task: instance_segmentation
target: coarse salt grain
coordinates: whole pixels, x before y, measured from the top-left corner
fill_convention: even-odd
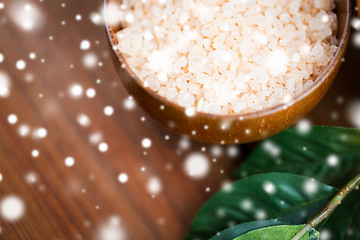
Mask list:
[[[139,76],[145,86],[150,88],[163,97],[185,108],[211,114],[242,114],[265,109],[288,102],[295,96],[312,86],[315,80],[325,68],[337,50],[336,44],[337,16],[332,11],[335,5],[333,0],[301,0],[285,1],[281,0],[267,1],[254,0],[248,1],[214,1],[196,0],[168,1],[150,0],[144,1],[132,0],[119,10],[124,28],[117,33],[118,47],[133,71]]]

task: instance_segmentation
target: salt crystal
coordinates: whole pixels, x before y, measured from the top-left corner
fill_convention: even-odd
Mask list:
[[[294,0],[290,1],[278,0],[251,0],[210,1],[206,2],[189,0],[170,1],[140,0],[138,1],[126,1],[123,7],[115,6],[110,12],[117,11],[118,16],[111,16],[117,20],[121,18],[124,28],[116,33],[118,48],[123,54],[127,62],[145,85],[161,96],[185,108],[190,108],[200,112],[219,114],[241,114],[257,111],[286,103],[312,86],[318,77],[338,50],[336,37],[337,27],[337,17],[331,10],[335,8],[334,0],[320,0],[308,1]],[[353,25],[356,29],[359,21],[353,20]]]

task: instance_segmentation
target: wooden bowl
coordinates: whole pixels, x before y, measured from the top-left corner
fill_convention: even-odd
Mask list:
[[[340,67],[345,52],[349,37],[350,27],[350,0],[337,0],[336,11],[339,23],[338,38],[338,49],[334,57],[321,75],[316,80],[313,86],[287,103],[271,108],[251,113],[238,115],[223,115],[207,114],[198,112],[192,117],[186,116],[184,108],[171,102],[160,96],[149,88],[143,86],[142,81],[135,75],[126,62],[123,56],[116,46],[117,42],[115,34],[120,28],[120,26],[111,26],[106,23],[106,29],[116,68],[122,82],[129,92],[134,98],[139,106],[143,108],[147,113],[161,124],[177,134],[183,135],[200,142],[222,144],[247,143],[259,140],[274,135],[291,126],[297,121],[306,115],[322,98],[328,90],[332,83]],[[105,6],[110,3],[121,4],[121,0],[105,0]]]

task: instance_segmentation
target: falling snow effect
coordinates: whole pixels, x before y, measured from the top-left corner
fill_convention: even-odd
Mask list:
[[[34,60],[36,58],[36,54],[32,52],[29,54],[29,58],[32,60]]]
[[[360,32],[355,32],[357,33],[353,34],[352,39],[353,44],[357,47],[360,47]]]
[[[101,133],[99,132],[93,132],[95,133],[91,133],[89,137],[89,142],[94,145],[95,145],[99,144],[102,140],[102,138],[103,138]]]
[[[120,218],[116,216],[112,216],[109,220],[102,224],[98,230],[98,232],[96,240],[126,240],[128,239],[126,231],[121,219]]]
[[[304,187],[304,191],[308,194],[315,194],[318,190],[319,186],[317,182],[313,179],[310,180],[305,182]]]
[[[102,152],[107,152],[108,150],[108,144],[104,142],[103,142],[99,144],[98,147],[99,151]]]
[[[25,137],[29,135],[30,133],[30,127],[26,124],[21,124],[18,129],[18,133],[21,137]]]
[[[351,26],[356,30],[360,30],[360,19],[356,17],[353,17],[351,20]]]
[[[9,76],[4,72],[2,71],[0,71],[0,98],[5,98],[9,97],[10,93],[10,84],[11,84]]]
[[[185,109],[185,113],[187,117],[191,117],[195,116],[196,111],[195,110],[194,108],[190,107]]]
[[[92,69],[96,67],[98,63],[98,58],[96,54],[94,53],[86,53],[83,57],[82,61],[83,65],[85,68]]]
[[[86,91],[86,96],[89,98],[94,98],[96,95],[96,90],[92,88],[88,88]]]
[[[77,115],[77,121],[81,126],[85,127],[89,127],[91,123],[91,122],[90,118],[85,114],[81,113]]]
[[[32,172],[30,172],[26,174],[25,177],[25,182],[30,185],[35,184],[37,181],[37,177],[36,173]]]
[[[187,156],[184,162],[184,169],[187,174],[192,178],[196,179],[200,179],[204,177],[209,173],[210,169],[210,165],[209,161],[205,155],[201,153],[191,153],[191,154]]]
[[[106,106],[104,109],[104,114],[107,116],[112,116],[114,113],[114,108],[111,106]]]
[[[180,149],[183,150],[187,150],[191,147],[191,143],[189,139],[185,137],[182,137],[179,141],[179,143],[178,144]]]
[[[38,150],[37,149],[33,149],[35,150],[32,150],[31,155],[34,159],[35,158],[39,157],[40,154]]]
[[[237,158],[239,156],[240,152],[239,147],[234,145],[235,146],[228,146],[226,150],[227,154],[228,157],[233,158]]]
[[[132,96],[129,96],[126,100],[125,98],[123,105],[126,110],[133,110],[136,106],[136,104]]]
[[[266,182],[262,184],[264,191],[271,195],[275,194],[276,192],[276,188],[274,184],[270,182]]]
[[[12,125],[17,123],[18,119],[16,115],[15,114],[11,114],[8,116],[8,120],[9,124],[13,124]]]
[[[253,204],[251,200],[249,199],[245,199],[240,203],[240,207],[244,210],[248,211],[252,209],[253,208]]]
[[[80,47],[81,50],[86,50],[90,49],[91,44],[90,43],[88,40],[83,40],[82,42],[81,40]]]
[[[0,215],[3,220],[10,221],[16,221],[22,218],[24,214],[25,210],[25,206],[23,201],[18,197],[13,195],[11,195],[5,197],[1,199],[0,204]]]
[[[142,147],[146,149],[150,148],[152,144],[152,141],[148,138],[144,138],[141,142]]]
[[[21,29],[25,31],[32,32],[40,30],[43,26],[45,21],[45,18],[43,14],[38,7],[34,4],[29,2],[21,1],[10,1],[9,8],[10,17],[13,23],[19,27]]]
[[[120,183],[126,183],[128,180],[128,175],[124,173],[121,173],[120,175],[119,173],[118,180]]]
[[[33,137],[36,139],[45,138],[47,135],[47,131],[46,129],[41,127],[42,128],[38,128],[33,131]]]
[[[266,140],[264,143],[263,147],[265,151],[271,155],[271,156],[276,157],[280,156],[281,152],[281,149],[277,146],[271,141],[270,140]]]
[[[263,220],[267,218],[267,214],[266,211],[262,210],[257,210],[255,214],[255,218],[258,220]]]
[[[157,177],[151,177],[148,182],[147,185],[147,191],[151,194],[157,194],[161,192],[162,190],[162,184],[159,178]]]
[[[303,119],[298,122],[296,127],[297,129],[300,133],[305,134],[309,133],[311,130],[312,125],[310,121],[311,120],[305,119]]]
[[[360,99],[357,99],[350,102],[347,107],[347,116],[350,122],[353,126],[353,127],[360,128]]]
[[[334,167],[338,166],[339,162],[339,157],[337,155],[333,154],[329,156],[328,156],[326,161],[329,166]]]
[[[196,152],[200,149],[198,145],[187,138],[179,138],[163,134],[162,136],[168,144],[179,139],[178,144],[179,156],[184,157],[183,169],[186,174],[195,180],[206,177],[211,169],[211,161],[219,163],[221,159],[212,159],[223,157],[236,159],[241,155],[239,146],[201,145],[202,153]],[[19,28],[25,31],[31,31],[41,29],[46,19],[42,12],[36,7],[36,3],[22,2],[17,3],[9,1],[6,5],[15,12],[11,6],[18,5],[16,12],[26,14],[18,14],[11,19]],[[7,56],[0,53],[0,63],[4,62],[12,67],[16,67],[17,71],[24,75],[26,83],[36,82],[36,74],[30,73],[32,65],[39,62],[42,57],[40,51],[32,48],[32,52],[25,52],[24,56],[17,56],[12,63]],[[109,147],[104,138],[101,129],[92,128],[97,121],[92,122],[89,116],[81,112],[74,115],[74,122],[87,129],[79,128],[85,131],[92,148],[101,152],[107,152]],[[91,38],[76,42],[76,48],[81,55],[79,57],[84,66],[77,66],[76,62],[67,63],[67,67],[73,68],[84,67],[88,69],[93,69],[101,65],[98,60],[106,55],[94,51],[96,42]],[[33,127],[33,123],[27,119],[25,124],[22,113],[19,120],[17,114],[4,115],[8,123],[22,137],[32,136],[36,139],[45,138],[48,134],[46,129],[42,127]],[[97,239],[102,240],[123,240],[128,239],[122,220],[116,216],[112,216],[98,228]],[[21,219],[25,210],[24,202],[17,196],[8,196],[0,200],[0,217],[9,221]],[[100,95],[102,91],[101,86],[107,84],[104,77],[104,81],[97,79],[96,89],[78,84],[69,85],[62,89],[64,97],[68,96],[75,99],[85,96],[89,99],[81,99],[92,103],[97,100],[88,100],[95,98],[98,90]],[[151,195],[159,194],[168,186],[159,179],[163,176],[152,176],[151,168],[139,167],[138,171],[145,176],[145,181],[142,187]],[[349,105],[348,118],[354,127],[360,127],[360,100],[353,100]],[[102,11],[93,12],[88,16],[77,14],[70,17],[72,21],[87,21],[87,16],[93,24],[103,27],[103,17]],[[0,98],[10,97],[11,81],[6,72],[0,70]],[[265,219],[267,215],[266,211],[260,209],[256,211],[250,198],[245,200],[238,204],[241,209],[250,211],[258,219]],[[45,158],[47,152],[31,148],[40,146],[35,145],[27,150],[26,155],[32,157],[31,161],[38,162]],[[150,151],[155,149],[158,138],[154,137],[151,141],[150,138],[138,139],[138,147],[141,140],[140,151],[154,147]],[[282,63],[276,68],[270,69],[275,73],[283,71],[282,66],[290,60],[285,58],[281,52],[275,52],[270,58]],[[311,132],[311,122],[305,118],[298,123],[297,128],[302,133]],[[99,117],[114,116],[114,107],[100,105]],[[279,148],[270,142],[265,142],[264,147],[272,156],[279,156],[281,152]],[[38,175],[34,172],[28,172],[23,176],[25,183],[31,185],[38,182]],[[130,111],[136,109],[136,102],[131,96],[123,100],[123,108]],[[120,173],[117,177],[119,187],[126,188],[130,177],[125,173]],[[314,181],[304,183],[304,188],[308,194],[316,193],[318,187]],[[66,171],[72,171],[66,168],[75,166],[75,159],[71,157],[58,159],[60,163],[65,164]],[[340,161],[336,154],[327,156],[326,163],[332,167],[337,167]],[[270,182],[264,182],[262,186],[264,191],[270,194],[276,194],[277,188]],[[195,108],[186,108],[184,112],[189,118],[196,115]],[[353,16],[352,27],[360,31],[360,20]],[[176,171],[176,164],[164,163],[164,168],[168,171]],[[360,47],[360,36],[357,32],[352,38],[355,45]],[[222,186],[224,191],[232,191],[230,182],[224,182]],[[321,235],[323,240],[330,239],[328,230],[322,230]],[[204,184],[203,191],[213,193],[215,188]],[[226,122],[217,127],[227,131],[231,125]],[[154,37],[151,32],[144,32],[144,38],[149,39]],[[160,72],[157,78],[162,79],[168,79],[167,74]],[[141,120],[142,124],[147,124],[145,117],[138,115],[137,121]],[[127,23],[133,21],[133,15],[125,15]],[[46,92],[38,93],[39,98],[49,96]],[[58,39],[54,33],[47,33],[46,38],[53,39],[49,34],[54,34],[54,41]],[[219,216],[225,216],[225,211],[219,209]],[[164,224],[164,218],[159,217],[158,224]],[[99,203],[95,208],[100,210],[103,205]],[[67,20],[63,25],[70,25],[71,21]],[[131,175],[130,185],[136,176]],[[116,109],[116,114],[120,114],[122,109]],[[81,189],[84,194],[90,189]],[[0,172],[0,183],[4,180]],[[94,180],[94,176],[90,174],[88,178]],[[209,129],[209,125],[204,125],[205,130]],[[6,7],[1,2],[0,9]],[[163,106],[159,106],[163,110],[167,111]],[[246,134],[250,134],[250,130],[246,130]],[[210,160],[206,154],[212,155]],[[77,164],[82,165],[79,158]],[[304,51],[310,50],[304,46]],[[234,225],[230,221],[229,226]],[[45,58],[40,61],[45,62]],[[15,113],[20,113],[14,109]],[[61,6],[66,7],[65,3]],[[38,16],[33,15],[37,12]],[[136,114],[136,111],[130,114]],[[2,230],[0,226],[0,235]]]
[[[74,166],[75,162],[75,159],[73,157],[69,156],[70,157],[66,157],[64,161],[64,162],[67,167],[71,167]]]
[[[26,62],[23,60],[18,60],[16,63],[16,68],[19,70],[24,70],[26,67]]]
[[[331,237],[331,233],[330,230],[326,229],[322,229],[320,232],[320,236],[321,240],[329,240],[333,237]]]
[[[222,147],[217,145],[214,145],[212,146],[210,151],[212,156],[216,158],[218,158],[222,156],[223,152],[223,151]]]
[[[75,84],[71,86],[70,85],[69,91],[69,95],[73,98],[78,98],[82,96],[83,92],[83,87],[79,84]]]

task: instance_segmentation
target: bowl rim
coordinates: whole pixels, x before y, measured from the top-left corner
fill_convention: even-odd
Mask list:
[[[260,110],[243,114],[216,114],[199,112],[195,109],[195,113],[194,117],[228,119],[238,118],[241,120],[246,120],[253,119],[270,115],[288,108],[294,105],[307,97],[323,84],[334,70],[336,67],[338,61],[342,61],[341,57],[343,50],[347,47],[347,43],[350,32],[351,4],[351,0],[345,0],[347,9],[345,27],[344,31],[338,40],[338,47],[334,56],[320,75],[314,80],[314,84],[308,89],[297,95],[288,102],[284,103]],[[106,10],[107,4],[115,0],[104,0],[104,19],[107,35],[111,45],[112,49],[116,55],[120,63],[122,68],[124,68],[133,80],[145,91],[160,102],[165,106],[169,106],[185,113],[186,108],[179,105],[161,96],[149,87],[145,87],[140,79],[133,71],[126,61],[119,49],[114,39],[116,33],[107,21],[107,15]]]

